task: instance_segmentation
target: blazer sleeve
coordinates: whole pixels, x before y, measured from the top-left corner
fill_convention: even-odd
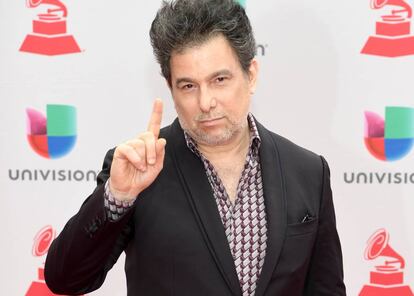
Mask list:
[[[131,217],[134,208],[129,209],[116,223],[108,219],[104,203],[104,185],[109,176],[114,148],[106,154],[102,170],[97,177],[97,186],[93,193],[85,200],[78,213],[69,220],[60,234],[53,242],[48,252],[45,264],[45,280],[52,293],[70,295],[78,295],[88,293],[99,288],[103,283],[107,273],[115,263],[127,245],[133,232]]]
[[[319,224],[318,231],[312,255],[308,274],[305,286],[305,291],[304,295],[309,296],[346,296],[346,290],[343,279],[343,267],[341,246],[336,227],[336,222],[330,182],[330,172],[329,167],[325,159],[321,156],[323,171],[323,180],[320,205],[319,220]]]

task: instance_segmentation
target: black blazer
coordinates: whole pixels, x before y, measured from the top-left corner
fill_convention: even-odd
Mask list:
[[[201,160],[188,149],[179,123],[176,119],[173,124],[161,130],[161,136],[167,140],[164,168],[153,184],[140,194],[133,207],[117,223],[107,220],[103,197],[104,185],[109,176],[113,150],[106,155],[103,168],[97,179],[98,186],[84,203],[77,214],[70,219],[49,250],[45,266],[46,283],[54,293],[69,294],[81,294],[91,292],[101,286],[107,274],[122,252],[126,252],[125,268],[128,296],[187,295],[242,295],[232,257],[211,188]],[[302,295],[323,296],[346,295],[343,279],[342,258],[340,244],[336,229],[328,166],[324,159],[267,130],[258,123],[258,128],[261,139],[260,158],[268,225],[268,236],[266,257],[256,291],[256,296],[298,296]]]

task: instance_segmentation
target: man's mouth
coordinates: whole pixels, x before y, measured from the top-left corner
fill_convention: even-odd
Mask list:
[[[204,125],[212,125],[214,124],[221,119],[225,118],[223,117],[217,117],[213,118],[208,118],[200,120],[198,122]]]

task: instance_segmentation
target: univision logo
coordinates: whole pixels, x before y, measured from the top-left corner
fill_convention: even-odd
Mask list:
[[[30,108],[26,109],[27,117],[27,138],[30,145],[36,153],[46,158],[54,159],[62,157],[69,153],[73,148],[75,146],[77,134],[76,117],[76,108],[68,105],[54,105],[48,104],[46,108],[46,117],[39,111]]]
[[[414,145],[414,108],[404,107],[385,107],[385,120],[379,115],[373,112],[367,111],[365,113],[365,145],[370,153],[376,158],[383,161],[395,161],[403,158],[409,153]]]
[[[239,0],[237,1],[241,6],[246,7],[246,0]]]

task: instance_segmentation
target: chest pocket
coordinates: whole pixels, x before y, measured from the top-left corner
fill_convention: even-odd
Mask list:
[[[314,218],[309,221],[308,221],[301,223],[288,224],[287,226],[287,230],[286,235],[288,237],[298,236],[312,233],[316,231],[317,230],[318,222],[318,218]]]

